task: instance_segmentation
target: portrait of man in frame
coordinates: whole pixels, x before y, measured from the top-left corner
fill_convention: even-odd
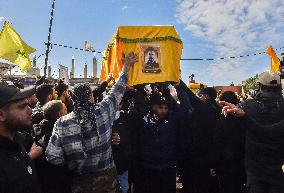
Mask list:
[[[161,52],[160,45],[155,45],[143,44],[142,46],[141,44],[141,48],[143,56],[143,73],[161,73]]]

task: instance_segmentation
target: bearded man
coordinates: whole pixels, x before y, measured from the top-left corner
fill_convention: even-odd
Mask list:
[[[24,138],[19,132],[24,128],[32,127],[31,115],[32,111],[29,105],[29,97],[35,93],[34,89],[29,89],[21,90],[13,85],[10,85],[5,82],[0,82],[0,192],[11,193],[39,193],[40,191],[36,176],[36,173],[31,158],[39,157],[37,156],[42,150],[34,144],[30,150],[29,155],[23,145]]]

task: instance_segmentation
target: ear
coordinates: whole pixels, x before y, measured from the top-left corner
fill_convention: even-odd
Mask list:
[[[52,94],[49,94],[48,97],[48,101],[51,101],[53,99]]]
[[[0,109],[0,122],[4,122],[6,120],[7,114],[4,110]]]
[[[210,98],[208,94],[205,94],[205,98],[207,99],[211,99]]]
[[[64,91],[63,94],[64,98],[65,97],[68,95],[68,91]]]

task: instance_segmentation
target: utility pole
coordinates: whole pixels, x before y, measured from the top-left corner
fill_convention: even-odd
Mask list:
[[[54,11],[55,4],[55,0],[53,0],[51,13],[50,22],[48,36],[48,41],[49,42],[45,43],[47,47],[45,55],[46,55],[45,60],[44,75],[45,76],[46,76],[48,63],[48,55],[50,51],[50,44],[51,32],[53,19]]]

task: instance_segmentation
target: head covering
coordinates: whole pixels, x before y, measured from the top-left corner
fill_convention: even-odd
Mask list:
[[[0,82],[0,108],[12,102],[14,102],[18,100],[24,99],[33,95],[34,93],[35,95],[35,89],[34,87],[25,89],[22,89],[22,90],[16,87],[13,83],[9,84],[6,82]]]
[[[76,84],[74,88],[72,94],[72,98],[76,107],[78,107],[83,108],[81,107],[87,108],[87,107],[90,103],[90,101],[92,93],[91,89],[89,85],[90,84]]]
[[[263,85],[270,87],[276,87],[281,85],[280,75],[278,73],[274,73],[269,71],[265,71],[261,73],[258,77],[258,82]]]
[[[89,85],[90,84],[79,84],[74,87],[73,91],[72,100],[73,98],[75,108],[74,113],[79,116],[79,123],[82,128],[84,128],[88,122],[91,122],[92,126],[92,127],[96,128],[96,122],[94,118],[93,109],[92,111],[94,104],[90,101],[91,99],[92,91]]]
[[[239,100],[236,94],[232,91],[226,91],[224,92],[223,92],[219,98],[220,101],[225,101],[233,104],[236,105],[239,103]]]

